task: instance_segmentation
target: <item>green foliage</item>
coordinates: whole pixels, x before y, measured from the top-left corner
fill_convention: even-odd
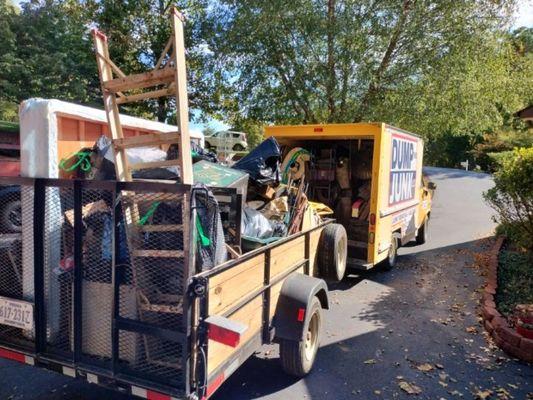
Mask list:
[[[207,137],[208,136],[212,136],[215,132],[216,134],[216,130],[212,127],[208,125],[207,127],[206,125],[202,131],[203,135]]]
[[[533,304],[533,268],[531,268],[532,259],[530,254],[514,251],[502,251],[499,257],[498,280],[498,290],[496,296],[496,300],[499,311],[508,316],[512,315],[514,309],[517,304]]]
[[[246,133],[249,151],[253,149],[264,140],[263,134],[264,130],[264,125],[255,121],[251,120],[235,118],[233,121],[233,125],[232,130],[238,131]]]
[[[494,178],[495,186],[484,193],[484,198],[497,212],[496,221],[503,225],[508,229],[512,225],[513,237],[517,245],[525,248],[533,253],[533,147],[527,148],[515,149],[510,156],[504,159],[501,164],[501,168],[494,174]]]

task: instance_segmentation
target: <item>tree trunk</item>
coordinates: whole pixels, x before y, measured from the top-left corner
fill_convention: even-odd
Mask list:
[[[335,37],[335,0],[328,0],[328,9],[327,14],[328,18],[327,27],[327,68],[328,74],[327,89],[328,111],[329,113],[328,118],[328,122],[330,122],[335,118],[336,108],[335,97],[336,87],[335,64],[335,45],[334,41]]]

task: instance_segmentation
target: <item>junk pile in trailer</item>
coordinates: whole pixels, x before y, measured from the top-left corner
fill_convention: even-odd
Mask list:
[[[346,266],[347,239],[345,229],[328,217],[334,212],[326,202],[309,202],[310,184],[316,177],[309,173],[310,152],[300,147],[284,158],[276,139],[269,138],[231,167],[219,164],[214,154],[202,148],[202,138],[189,136],[188,111],[182,16],[172,7],[170,18],[172,34],[153,70],[128,76],[110,59],[107,36],[95,29],[93,36],[104,101],[105,112],[53,100],[31,99],[21,105],[21,177],[0,177],[0,183],[15,188],[21,201],[20,233],[0,232],[0,356],[53,370],[145,398],[207,398],[262,344],[279,342],[282,368],[289,373],[301,377],[311,370],[320,341],[323,309],[329,308],[327,285],[318,276],[341,280]],[[119,115],[120,105],[163,96],[176,96],[177,127]]]

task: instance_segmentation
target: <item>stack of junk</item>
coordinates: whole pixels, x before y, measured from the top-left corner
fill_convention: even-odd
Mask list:
[[[201,137],[191,137],[191,155],[193,162],[193,185],[191,207],[197,210],[195,225],[197,242],[196,269],[200,271],[210,269],[231,259],[288,236],[321,224],[323,218],[334,214],[345,226],[367,220],[369,212],[370,182],[370,169],[368,165],[356,166],[340,147],[327,149],[292,147],[282,149],[273,137],[266,139],[248,154],[231,166],[221,164],[215,154],[204,149]],[[21,163],[23,176],[93,180],[115,180],[114,156],[104,112],[54,100],[31,99],[21,105]],[[108,298],[112,290],[111,279],[112,262],[131,266],[134,251],[157,242],[157,247],[175,251],[177,238],[148,231],[136,239],[146,243],[133,248],[128,240],[125,220],[118,222],[119,242],[114,251],[111,239],[113,212],[109,194],[95,192],[83,202],[82,212],[84,252],[84,301],[93,301],[93,306],[84,308],[84,348],[95,357],[109,354],[110,339],[102,340],[100,333],[112,322],[109,312],[111,305],[104,302],[95,308],[94,301]],[[65,341],[68,348],[72,337],[61,332],[68,332],[70,318],[59,312],[59,301],[74,270],[72,235],[74,224],[72,196],[61,187],[51,187],[47,189],[46,215],[56,216],[45,221],[45,234],[50,242],[58,245],[47,247],[45,256],[50,264],[57,266],[47,280],[49,312],[49,340]],[[182,208],[171,202],[155,201],[140,211],[138,224],[176,226],[183,223]],[[176,145],[164,145],[127,149],[126,154],[131,165],[177,159]],[[23,293],[33,297],[33,234],[31,228],[22,232]],[[176,127],[131,117],[120,116],[127,136],[139,136],[150,133],[175,131]],[[134,171],[134,177],[162,181],[180,182],[180,174],[175,166]],[[137,301],[134,285],[126,284],[121,287],[125,315],[133,318],[140,313],[139,307],[150,306],[148,296],[145,304]],[[121,344],[121,351],[133,360],[139,357],[139,345],[133,336]],[[22,217],[32,215],[31,192],[22,192]],[[231,199],[218,189],[234,188],[237,195]],[[165,293],[172,289],[171,277],[159,280],[165,283]],[[57,299],[58,311],[52,310]],[[366,162],[362,156],[357,162]]]

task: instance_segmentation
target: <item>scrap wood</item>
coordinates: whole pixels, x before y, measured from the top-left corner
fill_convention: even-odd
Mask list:
[[[106,204],[104,200],[98,200],[98,201],[86,204],[82,208],[82,214],[83,218],[87,217],[93,214],[100,212],[111,212],[110,207]],[[71,209],[64,212],[65,217],[71,226],[74,226],[74,209]]]
[[[233,259],[237,259],[239,258],[241,254],[240,252],[236,250],[231,246],[226,243],[225,245],[228,252]]]

